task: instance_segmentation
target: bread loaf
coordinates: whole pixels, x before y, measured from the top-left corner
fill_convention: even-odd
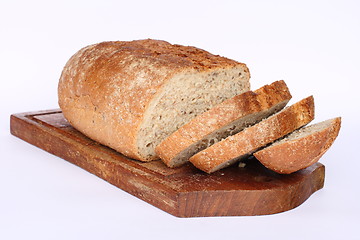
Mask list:
[[[66,119],[77,129],[89,137],[129,157],[143,161],[150,161],[158,158],[154,147],[173,132],[196,116],[208,110],[217,104],[250,89],[249,81],[250,75],[245,64],[209,53],[199,48],[174,45],[164,41],[147,39],[128,42],[105,42],[85,47],[72,56],[65,66],[60,78],[58,89],[59,104]]]
[[[275,142],[269,146],[259,151],[254,153],[254,156],[266,167],[278,173],[288,174],[305,168],[317,162],[324,153],[328,150],[335,140],[339,132],[341,124],[341,117],[331,119],[301,128],[288,135],[284,138]]]
[[[248,91],[236,96],[221,103],[212,108],[208,111],[195,117],[189,122],[181,127],[160,143],[156,148],[156,152],[166,165],[170,167],[177,167],[187,162],[190,157],[196,153],[208,147],[222,139],[232,135],[282,109],[287,103],[291,99],[291,95],[284,81],[277,81],[269,85],[266,85],[255,91]]]
[[[204,150],[196,154],[189,159],[196,167],[208,173],[211,173],[228,166],[243,158],[248,156],[260,148],[284,136],[305,125],[314,119],[314,104],[313,97],[311,96],[294,104],[248,128],[215,144]]]

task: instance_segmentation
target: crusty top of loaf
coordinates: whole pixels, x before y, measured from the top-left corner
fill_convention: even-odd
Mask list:
[[[166,81],[175,74],[182,71],[207,71],[212,69],[232,67],[244,64],[222,57],[194,47],[174,45],[164,41],[145,39],[147,40],[105,42],[88,46],[82,49],[72,56],[65,66],[61,76],[58,89],[59,97],[59,104],[65,116],[73,126],[90,137],[121,152],[126,155],[133,158],[139,158],[136,145],[136,135],[144,113],[149,103]],[[111,139],[106,141],[103,139]]]

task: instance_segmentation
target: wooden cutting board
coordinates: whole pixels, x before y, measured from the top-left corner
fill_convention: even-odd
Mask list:
[[[90,172],[129,193],[173,215],[180,217],[220,216],[236,216],[273,214],[293,209],[301,204],[316,191],[322,188],[324,183],[325,169],[322,164],[317,163],[305,169],[289,175],[282,175],[271,171],[262,166],[255,158],[248,158],[245,167],[233,166],[219,171],[209,175],[198,170],[189,164],[176,169],[167,168],[161,161],[149,162],[145,163],[130,159],[105,146],[101,145],[85,136],[73,128],[64,118],[60,109],[16,114],[11,116],[11,133],[16,136],[34,145],[66,160]]]

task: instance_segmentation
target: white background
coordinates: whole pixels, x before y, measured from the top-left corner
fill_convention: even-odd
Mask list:
[[[360,239],[360,186],[359,128],[360,32],[360,1],[226,1],[197,1],[193,0],[171,1],[74,1],[14,1],[0,2],[0,212],[0,239],[123,239],[127,237],[133,239],[201,239],[264,239]],[[326,165],[326,180],[324,189],[311,196],[304,204],[294,210],[270,216],[246,217],[223,217],[180,219],[172,216],[136,198],[71,164],[9,135],[9,115],[13,113],[57,108],[57,84],[62,68],[71,55],[86,45],[107,40],[131,40],[144,38],[164,39],[172,43],[195,46],[246,63],[250,69],[252,89],[281,78],[286,81],[293,94],[292,103],[313,93],[316,103],[316,122],[338,116],[343,116],[342,128],[338,139],[320,161]]]

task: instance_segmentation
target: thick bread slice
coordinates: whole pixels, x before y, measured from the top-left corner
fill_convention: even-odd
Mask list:
[[[245,64],[219,56],[197,48],[170,44],[164,41],[147,39],[127,42],[123,41],[99,43],[83,48],[70,58],[63,70],[58,87],[59,104],[66,119],[77,129],[89,137],[131,158],[146,161],[157,159],[155,148],[160,142],[173,132],[196,116],[206,111],[222,101],[249,90],[250,86],[249,82],[250,74]]]
[[[251,154],[260,148],[290,133],[313,120],[314,116],[314,101],[312,95],[294,104],[250,127],[213,145],[206,149],[196,154],[189,159],[196,167],[208,173],[211,173],[228,166],[245,157]]]
[[[177,167],[187,162],[190,157],[196,153],[208,147],[222,139],[234,134],[244,129],[244,128],[257,122],[284,108],[287,103],[292,97],[285,82],[281,80],[265,86],[255,91],[248,91],[223,102],[210,109],[210,110],[199,115],[186,124],[181,127],[158,145],[155,150],[158,155],[168,167]]]
[[[278,173],[288,174],[305,168],[317,162],[324,153],[328,150],[335,140],[339,132],[341,124],[341,117],[331,119],[301,128],[288,135],[284,138],[275,142],[269,146],[259,151],[254,153],[254,156],[266,167]]]

